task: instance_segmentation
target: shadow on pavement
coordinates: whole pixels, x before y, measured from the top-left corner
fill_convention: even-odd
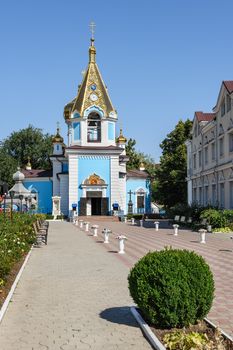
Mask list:
[[[115,307],[106,309],[99,314],[100,318],[104,319],[110,322],[120,324],[127,325],[133,327],[138,327],[138,325],[136,321],[132,315],[129,307],[125,306],[126,307]]]

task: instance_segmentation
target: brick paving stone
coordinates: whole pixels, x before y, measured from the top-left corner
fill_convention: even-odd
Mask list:
[[[101,243],[97,244],[92,238],[69,223],[64,222],[50,223],[48,246],[34,249],[16,289],[11,303],[0,326],[0,349],[5,350],[76,350],[92,349],[99,350],[129,349],[142,350],[151,349],[130,312],[129,308],[133,303],[129,295],[127,283],[128,267],[128,258],[124,257],[120,258],[121,264],[116,257],[120,255],[107,253],[108,249]]]
[[[180,229],[177,238],[173,234],[173,229],[168,227],[164,221],[161,225],[159,231],[155,231],[153,222],[146,222],[146,227],[133,226],[128,223],[112,222],[97,222],[100,226],[99,233],[105,226],[113,231],[110,237],[110,245],[97,245],[103,250],[110,252],[118,251],[116,236],[120,234],[125,234],[128,238],[125,248],[126,253],[123,257],[116,254],[112,254],[128,268],[132,267],[136,261],[149,251],[160,250],[167,246],[171,246],[175,248],[192,250],[203,256],[210,266],[214,276],[215,282],[215,297],[212,308],[208,316],[210,320],[220,327],[231,336],[233,336],[233,247],[233,243],[230,237],[233,234],[215,234],[207,233],[206,238],[206,244],[199,244],[199,234],[190,230]],[[95,222],[94,216],[90,221]],[[98,241],[102,235],[99,234]],[[92,239],[95,240],[94,236]]]

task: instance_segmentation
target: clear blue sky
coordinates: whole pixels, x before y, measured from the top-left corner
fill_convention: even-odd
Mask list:
[[[96,35],[97,61],[114,105],[118,112],[120,125],[122,123],[125,135],[136,139],[138,150],[148,153],[158,161],[160,154],[159,144],[174,127],[179,119],[193,118],[195,110],[211,111],[216,102],[221,80],[233,80],[232,67],[233,48],[232,39],[233,0],[94,0],[83,1],[77,0],[10,0],[1,2],[0,25],[1,62],[0,67],[0,110],[1,130],[0,139],[7,137],[12,131],[27,127],[29,123],[53,134],[58,120],[65,138],[67,132],[63,117],[63,106],[75,96],[81,77],[81,71],[86,68],[88,61],[88,52],[90,33],[88,25],[93,19],[96,23]]]

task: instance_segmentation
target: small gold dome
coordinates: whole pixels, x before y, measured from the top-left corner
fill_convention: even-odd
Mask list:
[[[55,143],[63,143],[64,141],[63,137],[60,135],[59,128],[57,128],[57,133],[54,137],[53,135],[52,142]]]
[[[122,129],[120,129],[120,134],[116,140],[117,143],[126,143],[127,141],[127,139],[123,136]]]

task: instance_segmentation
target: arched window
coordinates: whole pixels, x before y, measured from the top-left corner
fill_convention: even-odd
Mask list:
[[[89,114],[87,121],[87,142],[101,142],[101,122],[99,114],[93,112]]]

